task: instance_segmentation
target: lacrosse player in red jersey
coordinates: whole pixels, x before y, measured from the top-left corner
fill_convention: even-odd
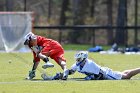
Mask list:
[[[65,75],[65,72],[67,75],[66,60],[64,57],[64,49],[62,47],[57,41],[50,39],[40,36],[36,35],[31,32],[29,33],[25,36],[24,45],[26,45],[32,50],[33,54],[34,57],[33,62],[34,63],[31,71],[29,71],[29,76],[26,78],[31,79],[33,79],[35,76],[35,72],[40,61],[41,58],[45,63],[45,64],[41,67],[45,69],[49,67],[54,67],[54,65],[53,64],[49,62],[49,58],[47,57],[51,57],[50,58],[55,60],[55,62],[56,62],[60,65],[64,72],[63,79],[64,80],[68,79],[67,78]]]

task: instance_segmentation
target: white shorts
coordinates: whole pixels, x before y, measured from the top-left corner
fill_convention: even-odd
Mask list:
[[[122,73],[118,71],[112,71],[112,69],[105,67],[101,67],[101,69],[103,72],[104,78],[107,80],[120,80],[122,77]]]

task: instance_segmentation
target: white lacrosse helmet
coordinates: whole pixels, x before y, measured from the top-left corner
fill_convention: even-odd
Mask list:
[[[86,51],[82,51],[78,52],[75,56],[75,58],[77,62],[81,62],[88,58],[88,52]]]
[[[35,35],[31,32],[29,32],[24,38],[24,45],[28,45],[30,40],[36,39],[36,35]]]

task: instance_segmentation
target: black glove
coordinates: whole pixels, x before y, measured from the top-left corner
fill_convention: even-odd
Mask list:
[[[53,78],[53,80],[57,80],[62,79],[63,75],[63,73],[56,73],[56,74]]]
[[[35,74],[35,70],[31,70],[33,71],[29,71],[29,78],[32,79],[36,76]]]

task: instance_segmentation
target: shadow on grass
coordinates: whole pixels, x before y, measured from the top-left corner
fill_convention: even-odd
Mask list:
[[[69,78],[66,80],[48,80],[38,79],[34,79],[28,81],[88,81],[83,78]],[[28,79],[24,79],[22,80],[26,80]]]
[[[88,81],[83,78],[68,78],[69,81]]]
[[[83,78],[69,78],[66,80],[49,80],[37,79],[33,79],[29,81],[36,81],[34,82],[39,81],[95,81],[93,80],[86,80]],[[134,80],[140,80],[139,78],[134,78],[132,79],[128,79],[128,81],[134,81],[132,80],[136,81]],[[113,80],[103,80],[106,81],[113,81]],[[95,80],[98,81],[104,81],[102,80]],[[26,80],[28,79],[23,79]],[[114,82],[115,81],[116,81],[115,79]],[[122,81],[124,81],[123,79]],[[121,80],[119,80],[119,81],[120,81]],[[117,80],[117,81],[118,81],[118,80]]]

